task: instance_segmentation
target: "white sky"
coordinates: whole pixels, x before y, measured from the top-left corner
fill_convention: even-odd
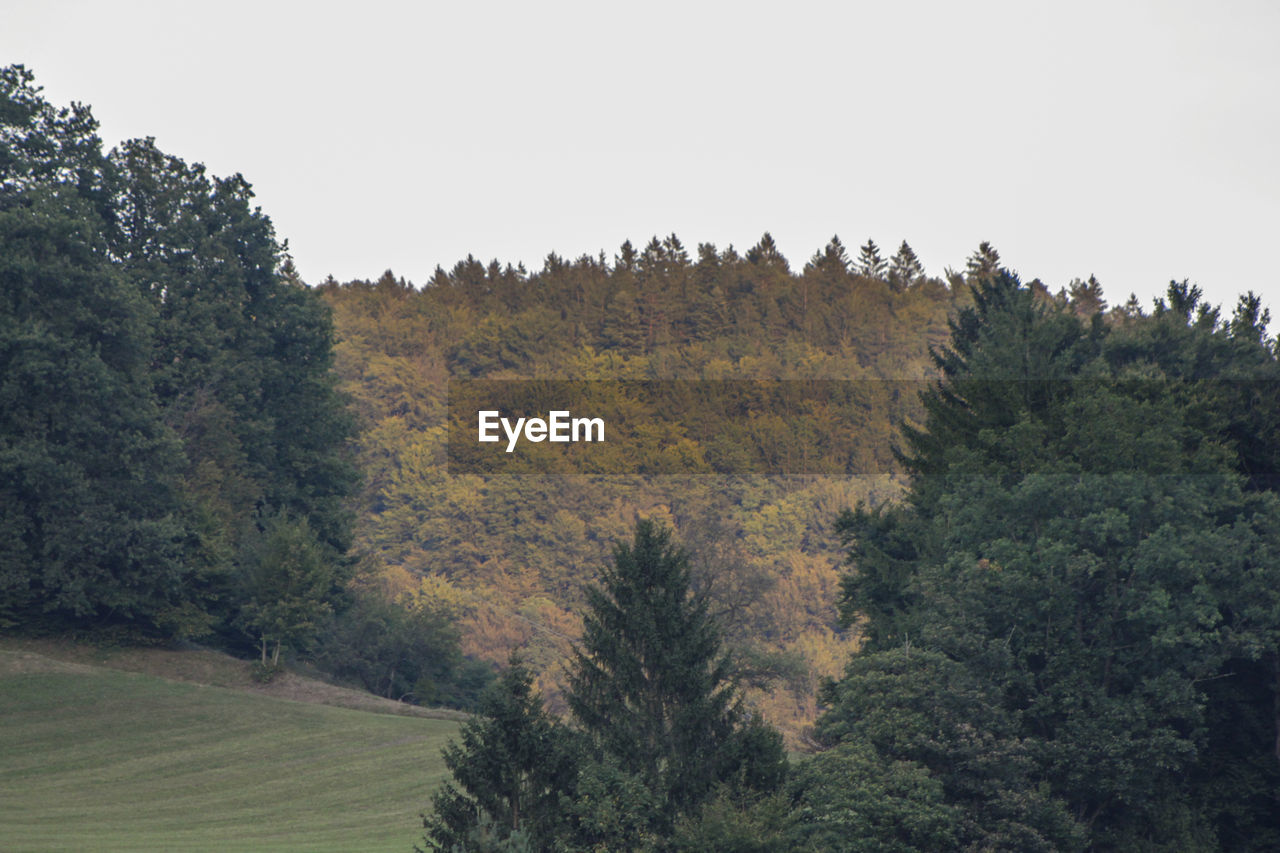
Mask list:
[[[692,252],[700,241],[747,249],[769,230],[796,269],[837,233],[852,252],[870,236],[888,256],[905,237],[933,275],[960,267],[981,240],[990,240],[1025,281],[1038,276],[1055,290],[1077,276],[1097,275],[1113,305],[1134,291],[1147,303],[1173,279],[1190,278],[1229,313],[1238,293],[1261,292],[1280,323],[1280,2],[896,2],[792,3],[422,2],[100,2],[1,0],[0,61],[28,64],[53,103],[91,103],[108,146],[134,136],[154,135],[162,149],[221,173],[243,172],[309,281],[377,276],[388,267],[418,284],[470,253],[538,268],[549,250],[571,258],[675,232]]]

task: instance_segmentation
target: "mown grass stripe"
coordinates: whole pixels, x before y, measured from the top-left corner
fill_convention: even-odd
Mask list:
[[[26,672],[0,676],[0,850],[41,851],[76,849],[147,851],[408,851],[420,835],[418,814],[445,773],[439,749],[457,730],[457,722],[380,714],[290,701],[224,688],[173,682],[152,676],[81,666],[75,671]]]

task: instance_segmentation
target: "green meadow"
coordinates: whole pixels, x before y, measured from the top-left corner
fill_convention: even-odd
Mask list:
[[[459,729],[456,720],[404,716],[290,700],[250,690],[181,681],[21,651],[0,649],[0,849],[7,851],[95,850],[160,851],[408,851],[421,837],[419,814],[445,773],[439,750]]]

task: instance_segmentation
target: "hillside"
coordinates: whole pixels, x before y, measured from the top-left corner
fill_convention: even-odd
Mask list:
[[[693,257],[673,235],[636,251],[628,242],[611,262],[587,257],[570,262],[551,255],[536,273],[468,259],[418,289],[388,273],[376,282],[325,283],[318,289],[334,310],[336,371],[360,421],[357,459],[365,484],[356,504],[356,544],[384,565],[391,589],[458,614],[464,652],[500,664],[517,648],[539,671],[538,687],[554,710],[562,711],[563,664],[580,629],[583,594],[640,517],[670,525],[693,558],[698,590],[707,593],[746,678],[756,685],[750,701],[800,749],[816,713],[816,685],[837,674],[857,640],[837,621],[838,568],[843,556],[833,528],[838,513],[861,502],[878,504],[900,495],[903,479],[892,452],[900,424],[918,419],[917,393],[933,369],[928,349],[945,341],[947,317],[968,291],[923,274],[906,244],[887,264],[870,241],[855,262],[836,238],[796,273],[767,235],[744,255],[702,243]],[[600,475],[490,477],[445,465],[447,412],[464,383],[532,379],[578,380],[604,409],[629,410],[652,439],[640,453],[609,443],[592,458]],[[681,424],[665,424],[655,408],[630,397],[629,381],[731,387],[748,398],[778,380],[843,388],[844,400],[810,399],[784,415],[763,395],[746,407],[757,413],[745,423],[728,424],[713,404],[695,415],[679,406]],[[814,457],[806,475],[767,462],[766,444],[785,455]],[[766,462],[735,466],[743,456]]]
[[[241,662],[207,652],[103,652],[66,644],[0,644],[0,754],[7,756],[0,772],[0,790],[5,791],[0,830],[6,851],[83,849],[116,850],[408,851],[420,836],[418,814],[445,773],[439,750],[457,730],[456,721],[398,715],[400,705],[294,676],[268,688],[254,688]],[[333,705],[362,704],[366,711]]]

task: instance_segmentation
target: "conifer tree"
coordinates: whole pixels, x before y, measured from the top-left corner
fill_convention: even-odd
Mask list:
[[[789,265],[779,249],[774,239],[769,232],[765,232],[758,243],[745,254],[748,262],[760,266],[773,268],[783,273],[789,273]]]
[[[448,853],[459,850],[496,849],[549,850],[559,822],[560,798],[572,789],[577,770],[569,733],[544,710],[541,699],[533,690],[531,670],[515,657],[506,671],[482,698],[477,715],[462,727],[460,743],[453,743],[444,749],[444,762],[454,777],[433,795],[433,813],[424,816],[427,850]],[[490,848],[477,843],[483,839],[490,842]],[[508,848],[494,845],[506,841]]]
[[[961,765],[950,759],[932,765],[950,801],[979,826],[1021,789],[1049,792],[1052,801],[1016,815],[1017,823],[1058,846],[1076,846],[1084,836],[1094,849],[1216,849],[1204,841],[1217,831],[1227,849],[1243,849],[1216,791],[1231,779],[1242,796],[1229,806],[1274,832],[1274,820],[1242,798],[1276,790],[1274,762],[1242,786],[1243,766],[1226,769],[1209,750],[1241,749],[1250,738],[1206,739],[1206,719],[1255,720],[1259,704],[1272,709],[1275,696],[1250,676],[1233,696],[1229,687],[1270,664],[1280,626],[1275,556],[1280,550],[1280,505],[1272,494],[1249,495],[1235,465],[1264,450],[1241,443],[1235,461],[1223,446],[1241,407],[1235,383],[1192,384],[1180,380],[1245,370],[1267,371],[1270,355],[1251,330],[1240,346],[1215,326],[1192,287],[1174,285],[1165,312],[1110,333],[1100,322],[1085,323],[1065,306],[1043,302],[1004,270],[989,275],[973,263],[974,305],[956,316],[950,345],[936,358],[944,379],[925,398],[925,430],[907,432],[913,482],[907,505],[886,511],[848,513],[842,522],[855,570],[846,577],[844,614],[868,619],[868,641],[829,698],[832,708],[820,728],[840,742],[869,743],[890,759],[930,764],[964,746],[969,733],[1002,730],[1024,758],[1021,781],[977,789],[950,770]],[[972,682],[927,705],[938,716],[975,690],[1007,718],[997,727],[977,705],[963,713],[953,735],[940,736],[937,717],[915,745],[901,739],[901,712],[917,688],[903,681],[868,703],[901,662],[931,656]],[[882,712],[895,726],[876,731],[866,723]],[[1272,430],[1259,420],[1246,434]]]
[[[822,251],[815,253],[806,266],[806,272],[812,270],[840,275],[848,271],[850,262],[845,247],[836,234]]]
[[[783,759],[777,734],[749,722],[730,677],[729,659],[721,649],[719,630],[709,614],[707,602],[690,594],[689,556],[672,544],[669,531],[650,521],[638,522],[633,542],[615,547],[614,564],[603,572],[602,586],[589,590],[582,644],[573,663],[568,700],[571,710],[599,751],[642,782],[662,807],[653,817],[659,826],[668,826],[675,816],[695,811],[717,785],[739,776],[749,787],[766,788],[781,782]]]
[[[1078,316],[1089,317],[1104,312],[1107,306],[1103,294],[1101,285],[1097,280],[1092,274],[1086,282],[1075,278],[1068,287],[1068,297],[1071,308]]]
[[[891,286],[898,291],[903,291],[910,287],[924,275],[924,269],[917,256],[905,239],[890,261],[888,275]]]
[[[874,279],[883,279],[887,271],[888,266],[881,256],[879,249],[873,240],[869,239],[866,244],[861,247],[858,261],[855,268],[859,275]]]
[[[604,320],[600,338],[608,349],[621,353],[634,354],[643,351],[645,344],[643,321],[640,306],[634,293],[628,289],[621,289],[614,294],[610,301]]]
[[[621,245],[618,255],[615,256],[615,269],[625,271],[634,271],[638,261],[638,255],[629,239],[628,240]]]
[[[982,281],[997,276],[1001,270],[1001,260],[998,252],[988,241],[982,241],[975,253],[968,258],[966,266],[966,277],[970,285],[976,285]]]

